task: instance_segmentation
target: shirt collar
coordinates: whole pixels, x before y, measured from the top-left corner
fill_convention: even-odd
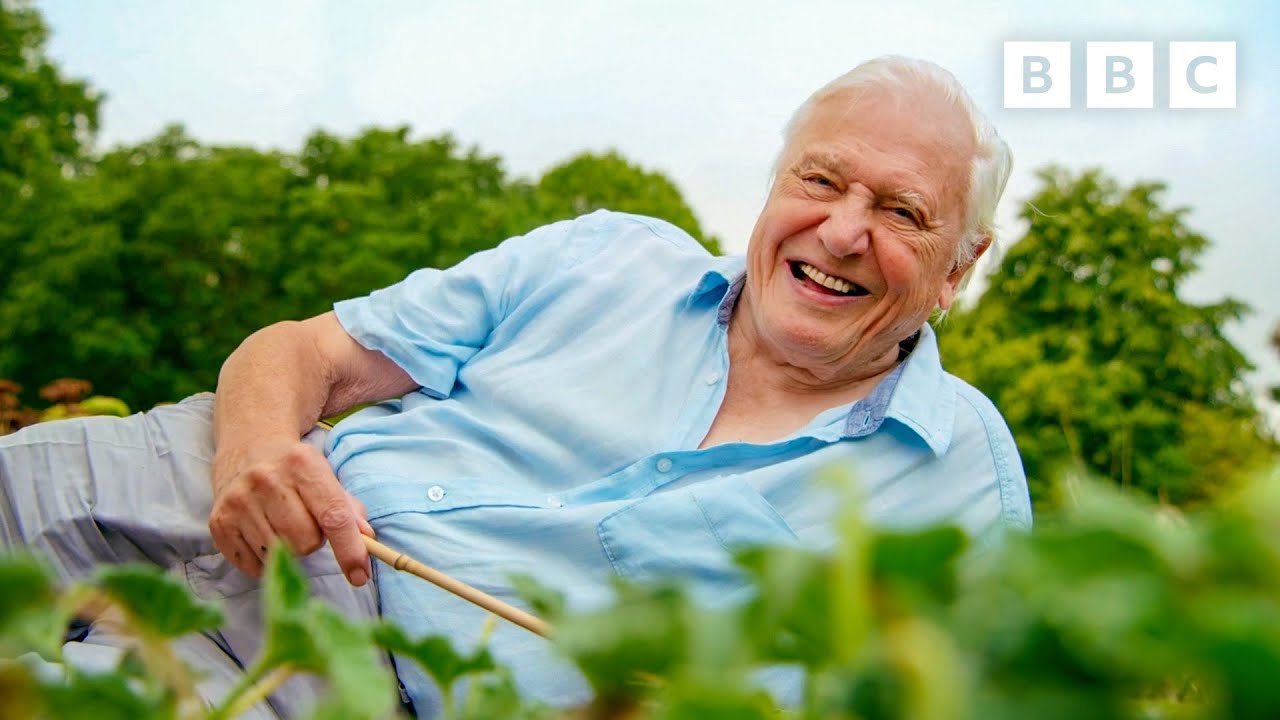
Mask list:
[[[938,457],[946,452],[953,438],[956,398],[954,385],[941,364],[936,334],[927,323],[922,327],[919,339],[913,351],[869,396],[855,404],[846,432],[847,436],[856,437],[875,431],[885,418],[894,420],[921,438]],[[869,429],[854,426],[855,413],[859,410],[864,414],[871,411]],[[863,420],[858,417],[858,426]]]
[[[936,337],[932,327],[927,324],[922,327],[914,349],[868,396],[852,404],[846,417],[842,437],[855,438],[866,436],[880,429],[885,419],[892,419],[922,439],[936,456],[940,456],[948,450],[953,434],[956,397],[954,387],[942,367]],[[745,284],[745,258],[741,256],[715,257],[713,267],[703,273],[689,297],[690,305],[717,301],[717,321],[727,327],[734,306]]]
[[[712,259],[712,267],[701,275],[688,300],[690,306],[705,302],[718,301],[717,320],[723,326],[727,326],[738,297],[745,283],[745,256],[723,256]]]

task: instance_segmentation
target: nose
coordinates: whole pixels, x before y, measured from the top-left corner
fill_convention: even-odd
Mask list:
[[[829,214],[817,229],[818,238],[831,255],[839,258],[867,253],[870,247],[871,219],[872,214],[869,200],[852,195],[829,205]]]

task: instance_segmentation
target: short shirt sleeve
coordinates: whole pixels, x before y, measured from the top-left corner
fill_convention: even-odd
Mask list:
[[[461,367],[486,345],[488,338],[508,312],[556,272],[578,262],[593,248],[600,212],[574,220],[555,223],[505,241],[495,248],[474,254],[449,269],[419,269],[402,281],[364,297],[337,302],[333,308],[342,327],[362,346],[385,353],[431,396],[441,398],[449,396]]]

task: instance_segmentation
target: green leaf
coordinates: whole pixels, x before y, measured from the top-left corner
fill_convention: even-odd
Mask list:
[[[54,589],[48,573],[43,564],[28,554],[0,554],[0,627],[10,622],[31,608],[48,605],[54,598]]]
[[[305,612],[309,591],[307,580],[293,557],[281,543],[275,542],[269,551],[264,570],[263,583],[264,640],[259,664],[269,667],[286,663],[314,672],[321,672],[325,666],[324,654],[317,648],[310,630],[308,617]]]
[[[458,714],[458,720],[490,720],[496,718],[511,720],[563,720],[563,714],[537,702],[522,700],[513,676],[508,668],[500,666],[469,681],[466,698]]]
[[[0,555],[0,657],[12,657],[32,650],[48,659],[58,659],[66,629],[73,610],[57,602],[57,596],[50,577],[43,564],[29,555],[11,553]]]
[[[927,597],[934,601],[949,602],[955,591],[955,561],[967,545],[967,537],[959,528],[943,526],[910,533],[902,532],[882,532],[874,538],[871,563],[873,575],[877,581],[922,598]]]
[[[641,696],[647,692],[647,686],[639,679],[651,676],[665,677],[685,661],[689,651],[690,624],[693,618],[690,602],[683,590],[671,585],[644,587],[616,581],[617,603],[609,610],[570,616],[558,625],[554,640],[559,649],[574,660],[600,698],[607,702]]]
[[[367,718],[385,717],[394,707],[396,692],[391,671],[383,662],[370,625],[349,620],[322,600],[309,597],[309,584],[296,561],[282,544],[277,543],[269,552],[264,573],[264,610],[265,640],[254,671],[264,674],[271,668],[282,666],[314,674],[326,680],[331,690],[319,711],[324,717]]]
[[[61,720],[169,720],[175,717],[176,708],[174,696],[151,694],[139,689],[145,687],[120,674],[81,673],[73,670],[68,672],[67,683],[44,686],[43,694],[49,717]]]
[[[391,670],[386,666],[369,629],[349,622],[332,607],[316,601],[309,607],[309,621],[306,629],[310,636],[317,656],[323,660],[320,673],[329,683],[332,691],[325,701],[326,705],[342,709],[344,718],[381,718],[387,716],[395,704],[397,693]]]
[[[183,582],[153,566],[135,565],[117,565],[100,568],[95,577],[95,582],[109,598],[119,605],[143,631],[161,637],[171,638],[215,628],[222,623],[222,610],[211,604],[198,600]]]
[[[532,576],[525,574],[513,574],[508,577],[511,587],[517,595],[528,603],[534,614],[552,624],[565,614],[566,600],[562,593],[540,583]]]
[[[383,622],[374,628],[374,638],[379,645],[398,656],[412,660],[421,666],[445,692],[451,690],[455,681],[463,676],[491,671],[496,667],[487,648],[482,648],[470,655],[465,656],[458,654],[448,639],[442,636],[428,636],[414,640],[407,637],[398,626]]]
[[[308,580],[293,556],[281,542],[277,541],[272,544],[267,558],[263,574],[265,612],[268,618],[303,609],[310,594]]]
[[[760,690],[743,685],[728,685],[721,683],[681,683],[662,696],[661,710],[653,715],[664,720],[773,720],[779,717],[779,710],[770,697]]]
[[[744,631],[754,642],[758,656],[764,661],[784,663],[799,662],[811,667],[831,661],[835,654],[835,638],[831,630],[831,616],[833,612],[856,612],[859,608],[847,607],[833,609],[829,580],[834,560],[816,553],[792,548],[759,548],[738,553],[737,560],[752,576],[758,588],[757,595],[747,604]]]

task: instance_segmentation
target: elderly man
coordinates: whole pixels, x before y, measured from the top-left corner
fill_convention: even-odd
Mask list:
[[[272,538],[281,537],[306,560],[315,591],[356,612],[388,616],[416,634],[443,633],[465,648],[478,640],[484,612],[413,578],[372,567],[359,534],[376,532],[384,542],[502,598],[517,602],[506,580],[511,572],[531,572],[582,609],[608,602],[608,576],[685,578],[708,599],[730,596],[736,584],[727,549],[750,543],[824,544],[830,499],[811,479],[823,466],[841,462],[856,469],[873,522],[897,526],[953,521],[980,538],[1031,522],[1026,486],[1015,445],[999,414],[980,393],[943,371],[928,317],[950,306],[963,279],[991,242],[994,210],[1010,170],[1009,151],[951,75],[929,63],[887,57],[862,65],[811,96],[790,122],[769,196],[752,233],[746,257],[710,257],[689,235],[657,219],[602,212],[541,228],[445,270],[418,270],[401,283],[304,321],[273,325],[249,337],[224,364],[215,400],[199,397],[131,419],[37,426],[3,441],[4,541],[44,547],[72,577],[94,563],[138,557],[181,569],[202,594],[227,598],[233,621],[219,637],[183,652],[205,666],[233,667],[255,651],[253,583]],[[536,636],[506,625],[490,641],[496,658],[512,666],[525,693],[557,704],[583,701],[586,687]],[[406,663],[398,668],[403,685],[421,712],[434,713],[439,695],[427,677]],[[326,435],[311,428],[323,417],[388,397],[400,398],[358,411]],[[285,690],[273,702],[282,715],[305,703],[305,692]],[[53,507],[35,498],[56,482],[74,502]]]

